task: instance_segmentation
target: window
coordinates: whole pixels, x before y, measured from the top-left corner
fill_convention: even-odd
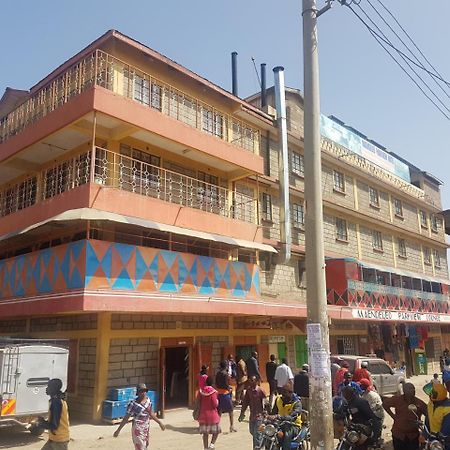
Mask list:
[[[405,239],[398,238],[397,241],[397,248],[398,256],[404,258],[408,257],[407,256],[407,253]]]
[[[425,211],[421,210],[420,211],[420,219],[421,227],[425,228],[429,228],[428,227],[427,215]]]
[[[432,264],[431,257],[431,249],[428,247],[424,247],[423,251],[424,253],[424,262],[426,265],[430,265]]]
[[[398,199],[394,199],[394,206],[395,216],[402,218],[403,218],[403,212],[402,201]]]
[[[369,188],[369,204],[374,207],[379,208],[379,194],[377,189],[370,187]]]
[[[304,176],[304,157],[303,155],[296,152],[292,152],[291,155],[291,169],[293,173],[302,177]]]
[[[213,110],[205,107],[202,110],[202,128],[206,133],[217,136],[221,138],[224,136],[224,117]]]
[[[336,230],[336,239],[342,241],[348,241],[348,234],[347,223],[346,219],[336,218],[335,224]]]
[[[430,214],[431,231],[436,232],[438,231],[438,219],[436,215],[434,214]]]
[[[372,235],[373,249],[380,251],[383,251],[383,244],[382,235],[380,231],[373,230]]]
[[[336,191],[341,193],[345,193],[345,177],[343,173],[337,171],[333,171],[334,189]]]
[[[151,88],[151,107],[160,111],[162,111],[162,94],[163,90],[162,86],[159,85],[153,82],[152,81]]]
[[[268,221],[272,221],[272,206],[271,195],[263,192],[262,197],[262,219]]]
[[[433,250],[434,264],[434,265],[436,268],[440,268],[441,266],[441,261],[440,254],[438,250]]]
[[[299,228],[304,228],[304,206],[301,204],[293,204],[292,206],[294,227]]]
[[[149,79],[146,79],[136,74],[134,76],[134,100],[139,102],[148,106],[150,105],[150,83]]]

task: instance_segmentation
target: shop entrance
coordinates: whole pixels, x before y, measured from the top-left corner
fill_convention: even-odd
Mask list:
[[[173,347],[171,348],[165,348],[165,406],[168,408],[187,406],[189,397],[189,347]]]

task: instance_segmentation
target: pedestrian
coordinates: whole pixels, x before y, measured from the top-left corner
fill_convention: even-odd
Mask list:
[[[392,434],[394,450],[419,450],[419,435],[420,435],[417,417],[425,416],[427,412],[427,407],[425,403],[415,396],[415,386],[411,383],[405,383],[403,386],[403,394],[398,394],[391,397],[383,399],[383,407],[387,413],[393,420]],[[410,405],[415,405],[417,409],[415,415],[409,408]],[[393,407],[395,412],[391,411]]]
[[[347,387],[354,389],[357,394],[361,395],[363,392],[360,385],[357,382],[353,381],[353,376],[350,372],[346,371],[344,375],[344,381],[338,385],[337,390],[337,394],[338,396],[342,396],[343,389]]]
[[[62,381],[56,378],[48,381],[46,390],[46,394],[50,396],[48,420],[43,420],[45,419],[39,416],[38,427],[49,430],[48,436],[48,440],[41,449],[44,450],[67,450],[70,438],[68,406],[65,400],[65,395],[62,391]]]
[[[197,380],[198,388],[201,389],[205,387],[206,379],[208,378],[208,374],[209,366],[205,364],[201,367],[200,372],[197,377]]]
[[[247,367],[247,374],[249,378],[253,376],[256,376],[259,383],[261,380],[261,375],[259,369],[258,356],[258,352],[254,351],[249,359],[248,359],[246,363]]]
[[[288,384],[293,382],[294,378],[291,368],[289,366],[286,358],[282,358],[282,363],[277,368],[275,374],[275,379],[277,383],[277,390],[281,389],[282,388]]]
[[[440,384],[439,376],[436,372],[434,375],[433,373],[433,379],[430,381],[434,384],[438,383]]]
[[[384,411],[381,397],[376,391],[371,381],[364,378],[359,381],[359,385],[360,385],[363,392],[361,396],[364,399],[368,402],[371,409],[375,415],[383,421],[384,419]]]
[[[267,379],[269,386],[269,404],[272,409],[274,399],[277,394],[277,384],[275,378],[275,374],[277,367],[276,358],[274,354],[270,354],[270,360],[266,364],[266,373]]]
[[[234,409],[232,399],[232,392],[230,384],[230,378],[228,373],[228,369],[227,360],[220,362],[219,370],[216,375],[215,381],[215,385],[218,393],[218,411],[220,416],[224,413],[228,413],[230,421],[230,432],[234,432],[238,431],[234,427]]]
[[[219,405],[218,393],[213,386],[213,379],[208,376],[205,383],[205,387],[199,391],[200,400],[199,409],[199,415],[198,419],[199,425],[199,432],[202,436],[204,450],[214,449],[218,436],[221,432],[220,423],[220,416],[217,409]],[[209,441],[209,435],[212,435],[210,444]]]
[[[338,387],[339,385],[344,382],[344,377],[345,373],[349,371],[349,363],[345,360],[340,363],[340,368],[336,371],[335,376],[333,380],[333,390],[337,395]]]
[[[263,437],[262,433],[259,429],[262,422],[265,406],[266,398],[266,394],[262,388],[258,385],[258,381],[256,377],[252,376],[249,381],[249,386],[246,392],[243,400],[241,412],[239,418],[240,422],[244,420],[247,407],[250,409],[249,430],[253,438],[253,450],[260,450],[263,444]]]
[[[302,368],[299,373],[294,376],[294,393],[300,397],[302,404],[302,409],[309,411],[309,364],[303,364]]]
[[[247,372],[247,367],[245,362],[241,356],[238,361],[236,370],[237,374],[237,384],[235,400],[236,406],[242,403],[245,387],[247,383],[248,379]]]
[[[153,407],[151,401],[147,395],[148,390],[146,384],[140,383],[136,389],[137,397],[128,404],[126,414],[119,425],[113,436],[118,437],[121,430],[128,422],[130,417],[133,417],[132,428],[132,440],[136,450],[146,450],[149,445],[150,420],[153,419],[158,424],[162,431],[165,431],[165,426],[157,417],[153,410]]]
[[[361,363],[361,367],[355,370],[355,371],[353,375],[353,381],[358,382],[362,379],[367,379],[372,383],[371,373],[370,373],[368,369],[369,365],[367,361],[362,361]]]
[[[236,379],[237,373],[237,366],[235,361],[234,360],[234,356],[231,354],[229,354],[227,358],[227,368],[229,376],[232,379]]]

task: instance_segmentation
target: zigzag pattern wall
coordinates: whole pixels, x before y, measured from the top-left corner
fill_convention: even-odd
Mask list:
[[[103,241],[83,240],[0,261],[0,299],[31,296],[77,289],[120,290],[129,290],[143,292],[157,292],[245,298],[258,298],[260,294],[259,267],[255,264],[250,264],[184,253]]]

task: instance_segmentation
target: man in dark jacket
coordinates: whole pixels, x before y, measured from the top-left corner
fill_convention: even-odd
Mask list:
[[[259,369],[258,358],[258,354],[255,350],[252,354],[251,358],[248,359],[246,363],[247,365],[247,374],[249,379],[253,376],[255,376],[260,383],[261,379],[261,375]]]
[[[275,374],[277,366],[277,364],[275,361],[276,358],[274,354],[270,354],[270,361],[266,363],[266,372],[267,380],[269,384],[269,403],[270,407],[272,407],[274,398],[277,393],[277,383],[275,379]]]
[[[305,410],[309,410],[309,364],[304,364],[298,374],[294,375],[294,392],[301,398],[302,406]]]

